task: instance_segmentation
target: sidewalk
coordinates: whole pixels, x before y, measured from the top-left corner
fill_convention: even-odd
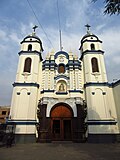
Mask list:
[[[1,147],[0,150],[0,160],[119,160],[120,158],[120,143],[102,144],[97,144],[83,143],[79,143],[65,142],[67,143],[61,142],[56,142],[52,143],[46,143],[40,144],[42,143],[24,144],[15,144],[17,145],[10,147],[12,148]]]

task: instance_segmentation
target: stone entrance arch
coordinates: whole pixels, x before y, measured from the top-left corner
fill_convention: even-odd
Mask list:
[[[39,109],[37,115],[39,120],[39,124],[37,124],[38,137],[37,141],[40,142],[49,142],[57,140],[60,141],[64,141],[69,140],[75,142],[84,142],[86,139],[86,131],[87,127],[85,123],[86,113],[85,107],[84,105],[76,104],[76,110],[68,104],[63,102],[56,103],[56,104],[52,106],[48,104],[40,103],[38,106]],[[77,116],[73,116],[75,115],[75,112],[77,112]]]
[[[73,112],[71,107],[63,103],[62,104],[58,104],[54,106],[51,110],[50,114],[51,120],[51,130],[52,140],[72,140],[72,124]]]

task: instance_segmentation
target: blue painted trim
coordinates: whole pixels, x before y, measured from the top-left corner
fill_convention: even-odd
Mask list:
[[[74,66],[72,67],[79,66],[80,66],[80,64],[70,63],[68,63],[68,66]]]
[[[100,41],[99,39],[96,35],[92,34],[93,35],[89,34],[87,34],[84,36],[83,37],[81,41],[81,45],[79,49],[80,50],[81,50],[83,43],[87,41],[90,42],[88,41],[93,42],[93,39],[89,40],[88,40],[84,38],[90,37],[94,37],[98,40],[95,41],[98,42],[102,43],[101,39]]]
[[[24,41],[28,38],[34,38],[40,41],[41,41],[39,37],[34,35],[30,35],[26,36],[23,40]]]
[[[81,64],[79,60],[69,60],[67,65],[80,66]]]
[[[54,65],[55,67],[55,63],[46,63],[42,64],[45,66],[49,66]]]
[[[50,92],[54,92],[56,90],[45,90],[41,91],[41,93]]]
[[[17,121],[15,122],[20,121],[29,121],[36,122],[36,120],[26,119],[8,119],[9,122],[13,122]]]
[[[8,120],[7,124],[11,124],[20,125],[36,125],[38,122],[35,120]]]
[[[105,52],[101,50],[86,50],[83,52],[81,53],[85,55],[86,54],[92,54],[96,53],[99,54],[103,54]]]
[[[104,52],[105,51],[99,50],[84,50],[86,51],[82,52],[82,54],[80,58],[80,60],[82,60],[84,55],[91,54],[102,54],[103,56]]]
[[[84,84],[84,87],[95,86],[109,86],[109,83],[107,82],[102,82],[104,83],[98,82],[100,83],[96,82],[91,82]]]
[[[80,93],[78,92],[83,93],[83,91],[79,90],[69,90],[69,92],[75,92],[75,93],[77,92]]]
[[[57,95],[67,95],[69,93],[67,92],[56,92]]]
[[[113,120],[88,120],[87,123],[89,125],[116,125],[117,121]]]
[[[45,60],[44,59],[43,64],[55,64],[55,60]]]
[[[24,40],[20,42],[20,44],[25,43],[40,43],[38,44],[42,45],[41,42],[41,41],[34,40],[33,42],[33,40],[29,41],[31,40],[26,41]]]
[[[32,43],[33,42],[39,43],[41,47],[41,50],[44,51],[43,47],[42,47],[42,42],[39,37],[31,35],[25,37],[21,43],[21,45],[22,43]],[[30,38],[31,39],[31,38],[34,38],[37,39],[36,41],[35,40],[32,41],[32,40],[30,41],[29,40],[26,41],[27,38]],[[38,40],[38,41],[37,41]]]
[[[20,86],[24,86],[28,87],[31,86],[39,88],[39,84],[35,83],[20,83],[16,82],[18,83],[14,82],[13,87]]]
[[[55,56],[55,60],[58,56],[58,55],[62,54],[66,56],[67,59],[69,59],[69,56],[67,52],[63,51],[60,51],[56,53]]]
[[[22,54],[30,54],[33,53],[31,54],[35,53],[33,54],[37,53],[39,55],[42,53],[35,50],[33,51],[22,51],[24,50],[21,51],[17,54],[21,55]]]
[[[95,40],[91,39],[91,40],[86,39],[82,41],[82,43],[87,42],[98,42],[102,43],[102,41],[98,39],[99,40]]]
[[[73,69],[73,70],[77,69],[81,70],[81,62],[78,60],[69,60],[67,65],[69,69]]]
[[[40,60],[42,61],[43,60],[41,54],[42,53],[35,50],[33,51],[22,51],[24,50],[20,51],[18,54],[20,55],[18,56],[23,55],[27,55],[25,54],[30,55],[36,54],[40,56]]]
[[[118,80],[118,81],[114,83],[102,82],[97,83],[99,82],[91,82],[84,84],[84,87],[93,86],[105,86],[112,87],[112,88],[118,85],[120,85],[120,80]]]
[[[100,41],[102,44],[102,41],[100,40],[99,39],[96,35],[92,34],[87,34],[84,36],[83,37],[81,41],[81,43],[83,43],[85,38],[90,37],[94,37],[98,40],[96,41]],[[91,38],[91,40],[92,40],[92,39]]]
[[[54,60],[45,60],[43,63],[42,68],[43,70],[47,69],[51,69],[49,70],[54,69],[56,68],[54,67],[58,67],[57,66]]]
[[[69,77],[68,77],[64,75],[58,75],[58,76],[53,78],[56,80],[62,78],[63,78],[67,80],[69,80]]]
[[[111,83],[112,86],[115,87],[119,85],[120,85],[120,79],[114,83]]]

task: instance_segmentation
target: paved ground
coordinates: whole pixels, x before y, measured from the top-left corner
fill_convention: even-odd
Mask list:
[[[41,143],[25,144],[15,144],[17,145],[10,147],[12,148],[1,147],[0,150],[0,160],[120,160],[120,143],[110,144],[97,144],[79,143],[66,142],[68,143],[55,142],[57,143],[47,143],[39,144]]]

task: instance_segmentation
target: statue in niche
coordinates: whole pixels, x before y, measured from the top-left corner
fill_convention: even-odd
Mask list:
[[[61,83],[59,87],[59,91],[65,91],[65,89],[63,83]]]

